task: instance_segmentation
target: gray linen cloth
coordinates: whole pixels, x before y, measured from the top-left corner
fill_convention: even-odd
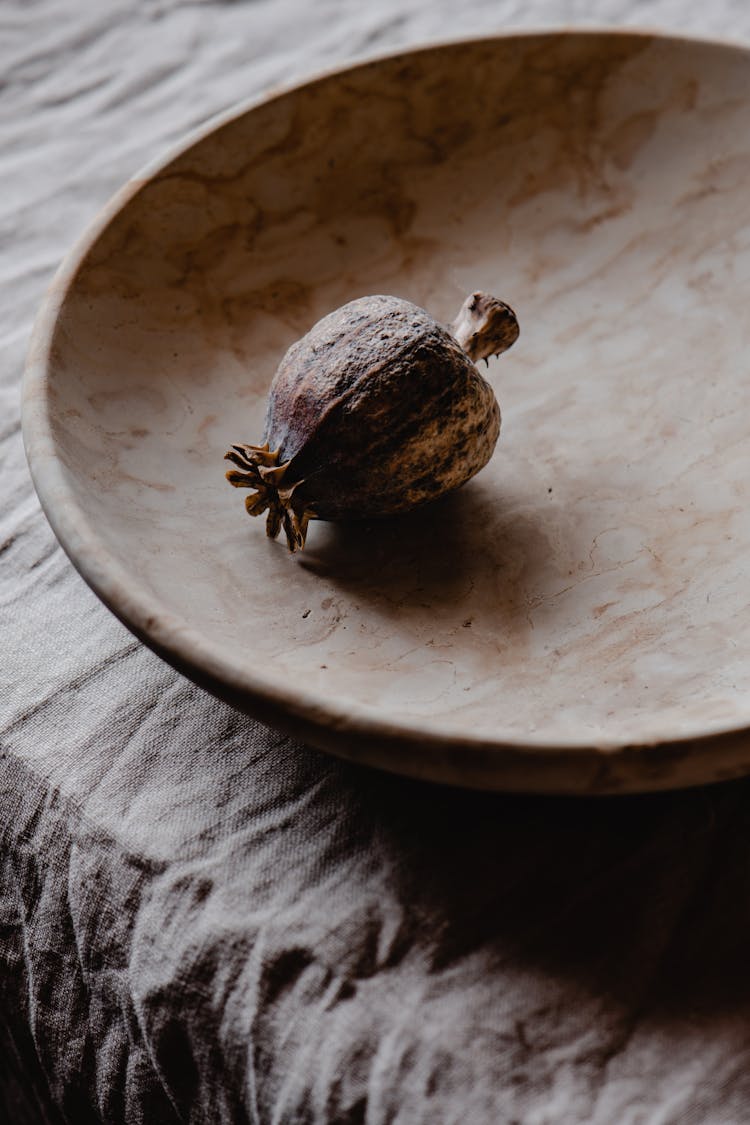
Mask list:
[[[26,472],[18,421],[19,385],[32,317],[57,263],[107,197],[145,162],[211,115],[261,90],[362,54],[431,39],[515,26],[591,22],[656,26],[750,40],[750,9],[739,0],[715,0],[711,8],[666,0],[530,3],[431,0],[195,2],[136,0],[5,0],[0,7],[0,343],[0,444],[3,488],[0,494],[0,1121],[14,1124],[307,1122],[654,1125],[750,1122],[750,784],[740,783],[680,794],[590,802],[470,794],[403,780],[328,759],[230,710],[188,683],[127,634],[77,577],[44,521]]]

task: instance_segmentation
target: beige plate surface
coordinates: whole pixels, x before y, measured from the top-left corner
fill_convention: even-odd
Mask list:
[[[543,791],[598,792],[660,788],[733,776],[750,770],[750,511],[750,53],[729,46],[640,35],[587,33],[516,36],[446,45],[357,66],[238,111],[126,186],[61,268],[37,323],[25,382],[24,431],[34,480],[48,516],[69,556],[98,594],[131,629],[181,670],[231,702],[326,749],[398,771],[469,785]],[[260,440],[267,387],[283,351],[322,315],[354,296],[379,292],[405,296],[447,321],[475,287],[494,292],[515,306],[523,332],[517,346],[488,369],[504,413],[501,440],[491,464],[461,492],[406,519],[351,527],[313,523],[302,556],[268,540],[224,479],[223,453],[231,442]]]

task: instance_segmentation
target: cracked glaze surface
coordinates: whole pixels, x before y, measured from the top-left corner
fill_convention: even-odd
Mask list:
[[[25,425],[32,471],[50,519],[80,569],[115,610],[163,653],[224,694],[324,746],[394,768],[471,784],[558,789],[638,788],[699,781],[743,771],[750,763],[743,739],[695,748],[685,741],[750,723],[750,596],[746,579],[750,524],[746,509],[750,392],[750,193],[750,57],[739,49],[637,36],[584,34],[500,39],[409,54],[323,79],[230,119],[147,179],[128,185],[84,258],[62,270],[37,329],[26,386]],[[358,526],[345,537],[337,526],[314,522],[302,557],[268,540],[224,481],[223,453],[231,442],[259,440],[268,385],[284,350],[323,314],[355,296],[377,292],[403,295],[447,322],[471,289],[494,291],[517,309],[520,343],[488,369],[504,415],[500,443],[491,464],[460,492],[407,518]],[[504,745],[528,745],[529,753],[505,754]],[[557,750],[548,760],[530,748]]]

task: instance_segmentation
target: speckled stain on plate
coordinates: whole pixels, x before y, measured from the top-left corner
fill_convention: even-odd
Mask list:
[[[334,73],[233,113],[122,189],[63,265],[37,321],[25,382],[24,431],[32,473],[47,516],[75,565],[103,600],[134,632],[181,671],[232,703],[335,753],[404,773],[486,788],[587,793],[665,788],[735,776],[750,771],[750,516],[747,509],[750,411],[750,53],[731,46],[637,34],[593,33],[514,35],[427,48]],[[301,557],[268,540],[224,482],[224,449],[261,433],[266,389],[284,349],[330,309],[367,292],[397,293],[448,321],[468,291],[495,291],[515,306],[523,332],[517,347],[489,370],[505,417],[499,447],[490,465],[460,492],[409,517],[347,529],[316,522]]]

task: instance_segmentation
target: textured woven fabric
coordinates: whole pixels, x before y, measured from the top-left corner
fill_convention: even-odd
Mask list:
[[[444,790],[335,762],[241,716],[183,680],[128,634],[86,588],[60,550],[38,506],[25,466],[19,428],[19,387],[32,318],[58,261],[115,188],[187,131],[238,100],[349,58],[421,41],[524,25],[600,22],[702,32],[750,42],[750,9],[740,0],[716,0],[709,8],[671,0],[550,0],[523,4],[509,0],[440,0],[192,2],[173,0],[3,0],[0,10],[0,459],[0,629],[0,1121],[11,1123],[354,1123],[734,1125],[750,1120],[750,783],[649,798],[592,801],[521,799]]]

